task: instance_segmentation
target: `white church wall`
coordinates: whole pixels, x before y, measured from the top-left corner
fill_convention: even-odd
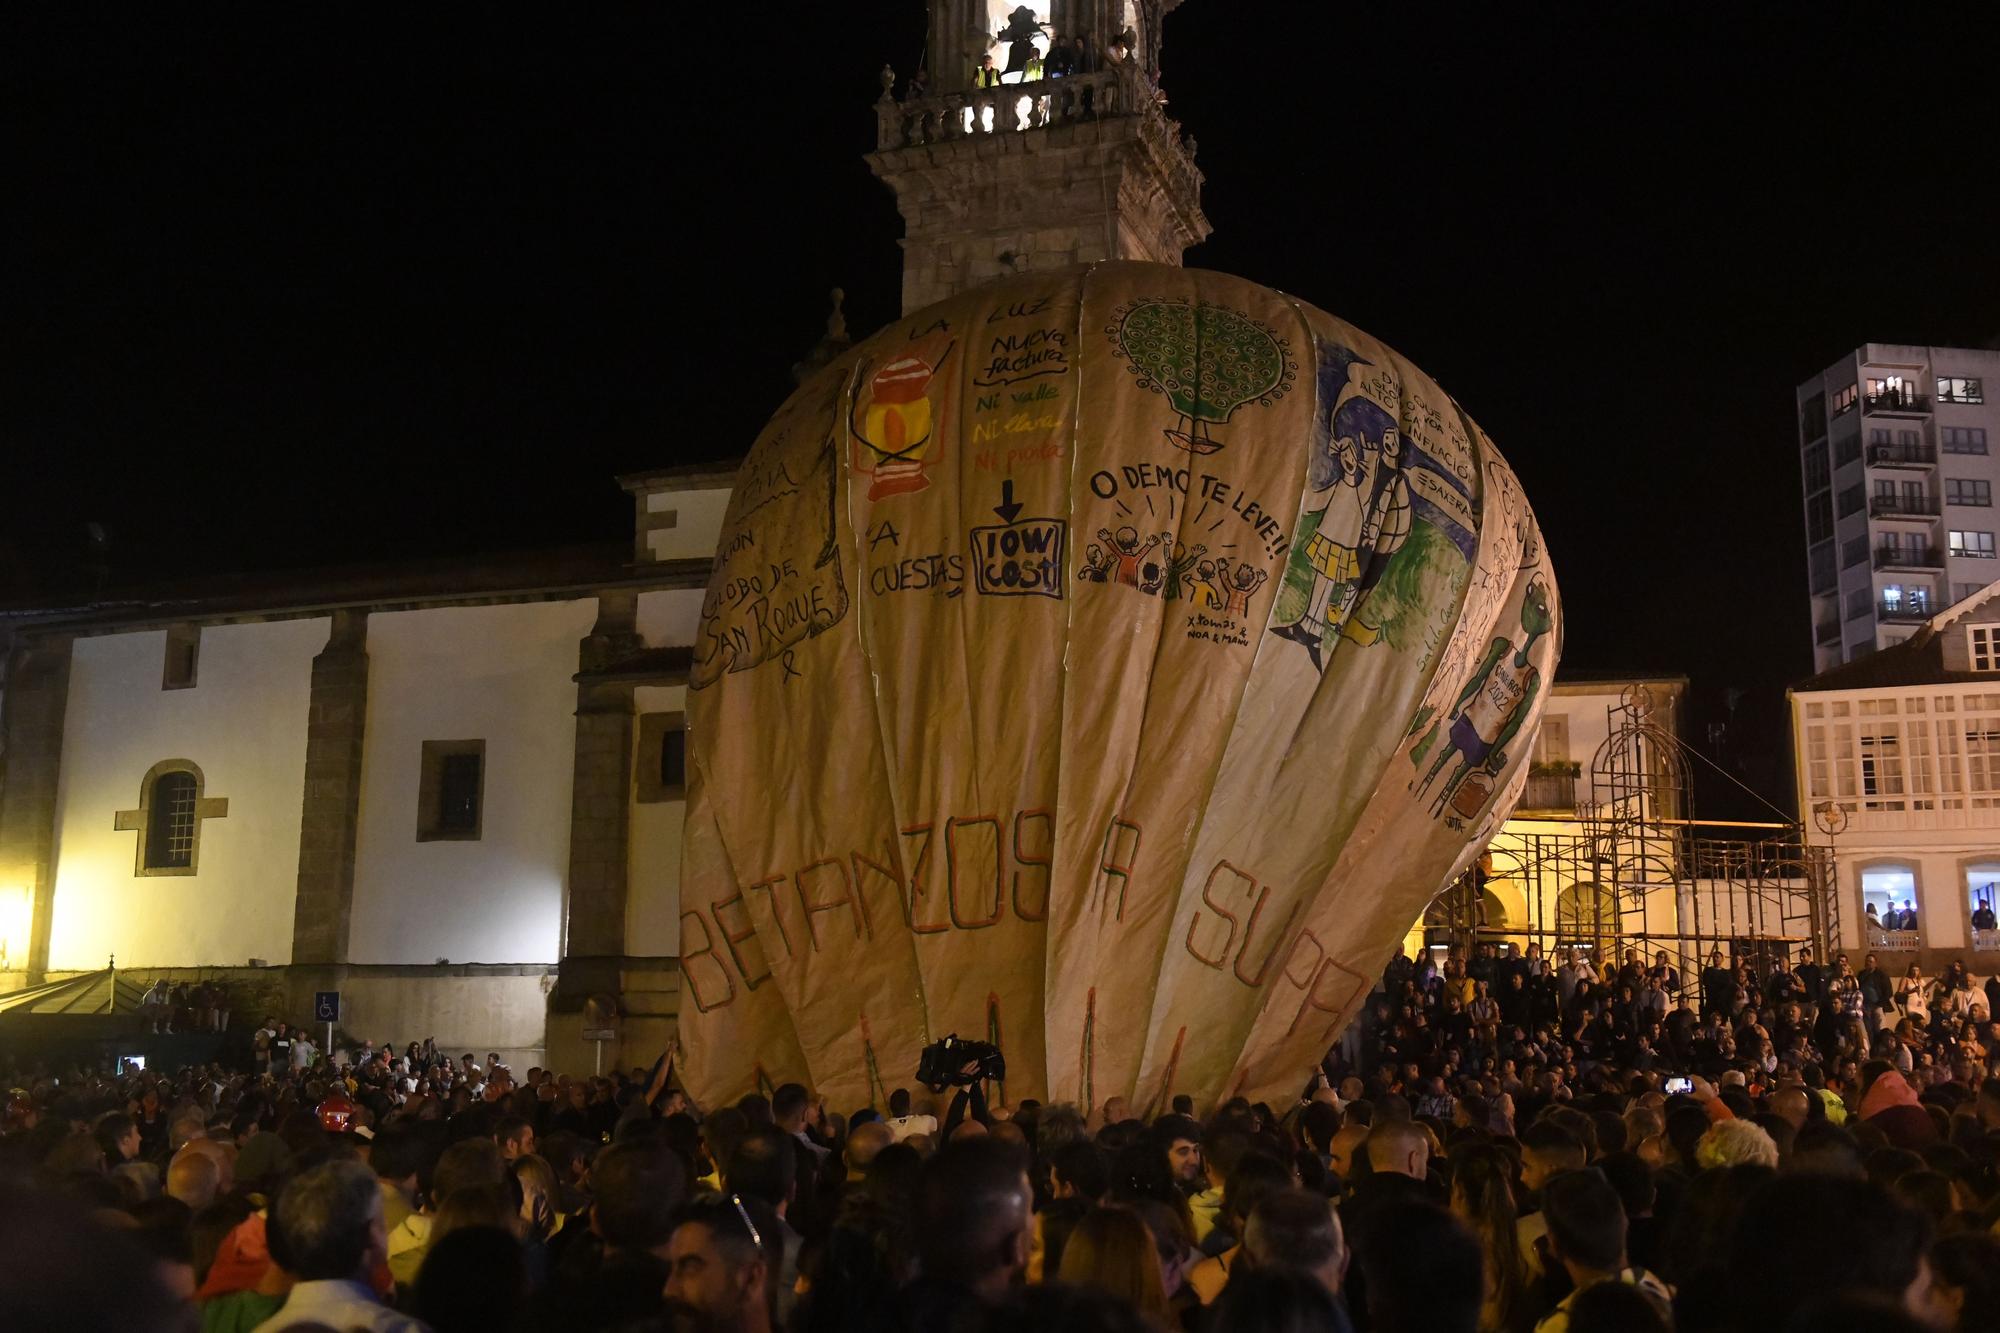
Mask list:
[[[646,534],[647,548],[657,560],[706,559],[713,556],[730,494],[726,486],[704,489],[657,491],[647,496],[646,508],[649,515],[659,515],[671,511],[675,518],[673,526],[653,529]]]
[[[590,632],[598,610],[594,598],[569,601],[376,613],[369,622],[370,682],[349,958],[356,963],[545,963],[557,960],[571,811],[578,642]],[[424,741],[482,740],[485,744],[481,827],[479,840],[418,841],[420,783]]]
[[[686,801],[639,802],[635,798],[631,806],[626,919],[626,953],[638,957],[664,957],[679,956],[679,880],[682,827],[685,815]],[[634,692],[637,714],[682,712],[685,707],[686,687],[640,686]]]
[[[641,593],[637,599],[636,628],[648,646],[656,648],[693,645],[695,640],[704,593],[703,589],[673,589]]]
[[[56,875],[50,943],[50,969],[99,969],[113,953],[121,967],[245,964],[252,957],[289,962],[297,878],[312,658],[326,646],[330,621],[315,618],[202,628],[195,687],[163,690],[166,632],[148,631],[78,638],[73,649],[58,797]],[[189,759],[203,772],[203,796],[229,800],[227,815],[203,820],[194,875],[135,875],[138,832],[115,830],[116,812],[139,807],[142,781],[154,765],[168,759]]]

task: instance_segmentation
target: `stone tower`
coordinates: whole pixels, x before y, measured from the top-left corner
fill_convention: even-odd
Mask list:
[[[876,151],[867,157],[872,170],[894,190],[905,225],[902,303],[906,313],[962,290],[1013,273],[1105,259],[1140,259],[1174,264],[1211,230],[1199,204],[1202,175],[1194,163],[1194,143],[1166,113],[1159,88],[1160,21],[1179,0],[932,0],[925,67],[907,80],[898,99],[894,70],[883,68]],[[1002,83],[979,86],[982,58],[988,55]],[[1075,54],[1066,73],[1056,39],[1066,38]]]

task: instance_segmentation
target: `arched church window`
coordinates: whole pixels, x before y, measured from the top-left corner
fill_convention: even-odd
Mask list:
[[[198,873],[202,823],[228,815],[229,798],[206,795],[203,771],[189,760],[172,758],[152,766],[140,783],[140,801],[136,808],[115,812],[114,828],[137,833],[134,875],[193,875]]]
[[[148,805],[150,812],[146,840],[146,869],[167,869],[186,868],[192,866],[195,820],[194,808],[198,793],[195,778],[187,771],[168,771],[155,778]]]

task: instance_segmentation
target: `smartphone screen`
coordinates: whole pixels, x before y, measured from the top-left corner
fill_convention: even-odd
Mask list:
[[[1669,1076],[1664,1080],[1663,1091],[1669,1095],[1693,1093],[1693,1079],[1688,1076]]]

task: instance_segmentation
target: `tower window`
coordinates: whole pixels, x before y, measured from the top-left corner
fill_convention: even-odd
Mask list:
[[[654,803],[686,799],[687,757],[685,714],[678,712],[641,714],[640,719],[635,799],[640,803]]]
[[[484,740],[424,741],[418,800],[418,841],[481,839],[483,826]]]

